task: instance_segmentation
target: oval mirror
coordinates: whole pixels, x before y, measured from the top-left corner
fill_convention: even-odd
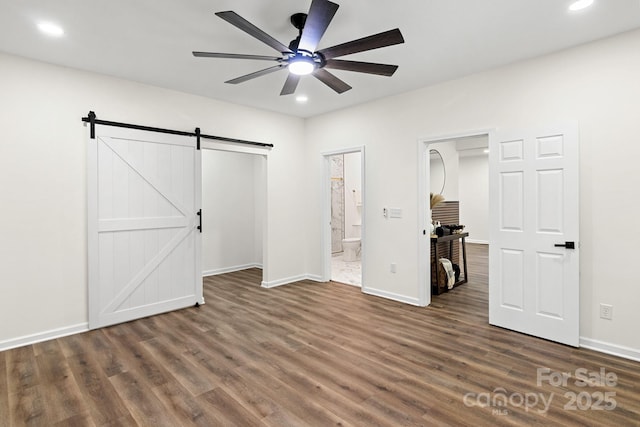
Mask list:
[[[444,160],[440,152],[434,149],[429,149],[430,159],[430,192],[437,194],[442,194],[444,190],[446,178],[446,172]]]

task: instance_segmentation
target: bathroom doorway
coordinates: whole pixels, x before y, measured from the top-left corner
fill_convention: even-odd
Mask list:
[[[325,216],[328,220],[324,223],[329,225],[325,231],[325,279],[355,286],[362,287],[363,223],[363,149],[359,148],[325,154],[325,175],[326,179]]]

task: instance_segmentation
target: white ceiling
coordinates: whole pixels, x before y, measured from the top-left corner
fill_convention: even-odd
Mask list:
[[[400,0],[392,2],[380,0],[333,0],[341,5],[318,48],[323,48],[391,29],[400,27],[406,43],[340,58],[400,65],[394,76],[385,77],[342,71],[331,71],[354,88],[339,95],[311,76],[303,77],[295,93],[308,95],[309,101],[303,105],[296,103],[295,96],[278,96],[287,75],[284,70],[237,85],[225,85],[224,81],[274,65],[264,61],[199,58],[192,57],[192,50],[265,55],[278,55],[274,50],[214,15],[217,11],[232,10],[287,45],[298,33],[289,22],[290,14],[308,11],[310,0],[107,0],[0,0],[0,51],[61,65],[100,73],[235,103],[302,117],[308,117],[478,72],[501,65],[545,54],[640,27],[640,0],[596,0],[592,8],[576,13],[567,11],[572,0]],[[41,20],[54,21],[65,28],[65,36],[58,39],[48,38],[37,31],[36,22]]]

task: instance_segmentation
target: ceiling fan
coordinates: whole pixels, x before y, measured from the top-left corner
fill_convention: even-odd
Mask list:
[[[321,39],[340,5],[326,0],[312,0],[308,14],[298,12],[290,17],[291,22],[300,34],[286,46],[232,11],[217,12],[216,15],[279,52],[282,56],[272,56],[206,52],[193,51],[193,55],[197,57],[243,59],[274,61],[279,64],[224,82],[232,84],[237,84],[287,68],[289,73],[280,95],[294,94],[301,77],[309,73],[338,93],[343,93],[352,87],[326,69],[334,69],[386,76],[392,76],[399,66],[386,64],[334,59],[342,56],[403,43],[404,39],[398,28],[316,51]]]

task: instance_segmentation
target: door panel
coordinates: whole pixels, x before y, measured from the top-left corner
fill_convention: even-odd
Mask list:
[[[579,270],[578,163],[578,140],[576,127],[566,126],[562,128],[497,133],[490,140],[490,193],[491,207],[490,230],[490,266],[489,317],[492,324],[547,339],[577,346],[579,341]],[[576,242],[576,249],[555,246],[568,241]]]
[[[108,127],[96,126],[96,139],[89,141],[88,185],[89,197],[89,313],[91,329],[202,303],[202,286],[200,270],[200,235],[197,229],[197,212],[200,207],[200,151],[196,149],[194,140],[187,137]]]

